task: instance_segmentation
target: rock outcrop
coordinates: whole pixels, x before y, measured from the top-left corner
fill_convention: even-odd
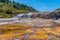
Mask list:
[[[49,19],[54,19],[55,20],[60,18],[60,13],[58,12],[45,12],[43,13],[24,13],[26,14],[22,13],[24,14],[19,14],[14,17],[16,18],[38,18]]]

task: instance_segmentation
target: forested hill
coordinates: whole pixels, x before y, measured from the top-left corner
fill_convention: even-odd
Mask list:
[[[17,3],[13,1],[12,3],[10,0],[0,0],[0,18],[10,18],[16,15],[17,14],[30,12],[34,12],[37,11],[33,8],[26,5]]]

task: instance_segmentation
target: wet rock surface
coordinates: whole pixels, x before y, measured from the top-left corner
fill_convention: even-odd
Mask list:
[[[60,26],[56,26],[56,27],[51,28],[49,27],[48,29],[47,27],[42,27],[42,28],[34,28],[32,27],[33,28],[25,29],[25,30],[19,30],[17,29],[17,31],[15,29],[16,33],[13,33],[10,30],[9,33],[5,33],[6,34],[0,35],[0,38],[1,40],[60,40]],[[18,31],[18,32],[17,31]],[[21,32],[20,32],[21,31]]]
[[[22,19],[18,22],[16,22],[12,24],[1,25],[0,27],[0,31],[4,32],[2,34],[1,32],[0,39],[1,40],[60,40],[60,26],[55,23],[56,20],[52,20],[44,19],[46,20],[42,19],[37,19],[39,18],[35,19]],[[37,22],[37,20],[38,20],[38,21]],[[1,30],[1,28],[2,28],[2,29]]]

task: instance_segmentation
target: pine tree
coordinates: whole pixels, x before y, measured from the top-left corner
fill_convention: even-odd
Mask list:
[[[0,2],[4,3],[9,2],[9,0],[0,0]]]

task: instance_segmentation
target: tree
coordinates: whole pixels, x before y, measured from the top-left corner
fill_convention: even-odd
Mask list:
[[[0,0],[0,2],[6,3],[7,2],[11,2],[8,0]]]
[[[18,3],[14,2],[16,1],[11,2],[11,0],[0,0],[0,4],[1,2],[0,7],[0,18],[4,17],[8,18],[9,16],[9,18],[21,13],[26,13],[32,11],[36,11],[32,9],[35,9],[31,7],[24,4]],[[11,15],[12,15],[12,16],[11,17]]]
[[[60,8],[59,8],[55,10],[55,12],[59,12],[60,14]]]

